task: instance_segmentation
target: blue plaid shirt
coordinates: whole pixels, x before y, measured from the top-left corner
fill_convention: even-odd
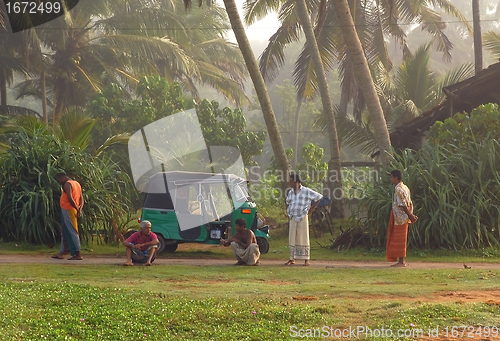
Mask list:
[[[324,197],[319,193],[309,188],[305,187],[301,185],[298,190],[296,195],[293,188],[289,191],[286,199],[287,209],[288,216],[295,219],[298,222],[302,220],[307,214],[311,206],[311,200],[317,201]]]

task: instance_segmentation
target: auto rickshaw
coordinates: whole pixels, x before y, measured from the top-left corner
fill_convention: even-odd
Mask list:
[[[257,208],[255,203],[248,193],[246,180],[233,174],[219,174],[181,171],[158,172],[149,178],[140,220],[147,220],[151,222],[153,231],[159,238],[158,252],[175,252],[179,243],[192,243],[219,244],[221,239],[229,238],[236,233],[235,228],[235,220],[242,217],[246,223],[246,227],[252,230],[256,237],[261,254],[267,253],[269,249],[269,229],[267,225],[263,226],[257,215]]]

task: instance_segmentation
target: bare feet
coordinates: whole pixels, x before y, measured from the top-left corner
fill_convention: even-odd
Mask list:
[[[294,265],[295,263],[295,261],[294,260],[290,260],[284,264],[287,266]]]
[[[153,265],[149,262],[145,263],[145,266],[149,266]]]
[[[252,265],[254,266],[259,266],[260,265],[260,261],[258,261],[254,264]]]
[[[135,265],[131,262],[127,262],[122,265],[124,266],[131,266]]]
[[[407,263],[398,263],[391,265],[391,267],[406,267],[407,265]]]
[[[309,266],[310,264],[309,260],[305,260],[304,265],[305,266]]]

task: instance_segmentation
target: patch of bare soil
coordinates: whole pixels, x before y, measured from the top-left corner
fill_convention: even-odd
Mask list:
[[[431,299],[432,302],[440,303],[441,302],[470,303],[468,302],[479,302],[496,305],[500,305],[500,290],[484,290],[480,291],[462,291],[452,292],[436,293]]]
[[[285,281],[275,280],[271,280],[257,279],[260,281],[264,282],[265,284],[274,285],[290,285],[295,283],[293,282]]]
[[[485,303],[491,305],[500,306],[500,290],[486,290],[482,291],[462,291],[437,293],[429,298],[422,297],[417,299],[422,302],[431,301],[434,303],[447,302],[447,303],[452,302],[460,304],[476,302],[477,303]],[[494,331],[478,326],[472,326],[466,329],[462,337],[462,329],[458,327],[457,332],[460,337],[453,337],[451,329],[448,330],[448,335],[446,335],[446,331],[441,329],[439,332],[439,336],[427,336],[417,339],[421,341],[438,341],[461,340],[488,341],[500,341],[500,326],[497,326],[498,330]]]
[[[492,305],[500,306],[500,290],[483,290],[479,291],[458,291],[454,292],[450,291],[446,292],[437,292],[432,295],[428,296],[404,297],[396,295],[389,295],[367,294],[356,293],[356,297],[365,300],[399,300],[403,299],[406,301],[432,303],[456,303],[460,304],[471,303],[484,303]],[[381,282],[375,284],[381,285],[385,285],[386,283]]]
[[[500,341],[500,333],[499,331],[499,335],[486,337],[477,335],[477,336],[472,334],[468,337],[464,332],[464,337],[460,337],[454,338],[449,335],[448,337],[443,333],[441,333],[445,335],[441,335],[437,337],[432,337],[426,336],[417,340],[422,341],[441,341],[460,340],[464,340],[485,341]],[[474,327],[477,329],[480,327]]]

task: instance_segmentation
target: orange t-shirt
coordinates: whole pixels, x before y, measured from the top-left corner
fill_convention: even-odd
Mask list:
[[[71,184],[71,191],[73,199],[78,207],[81,205],[81,199],[82,193],[80,184],[77,181],[71,180],[66,181]],[[62,194],[60,200],[60,204],[61,208],[67,210],[74,209],[69,200],[67,195],[63,188]]]

